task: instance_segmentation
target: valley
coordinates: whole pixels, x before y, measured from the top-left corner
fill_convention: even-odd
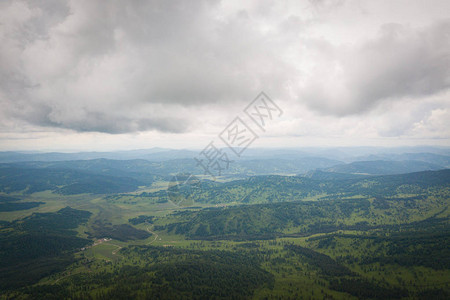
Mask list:
[[[0,232],[2,265],[1,298],[47,298],[98,299],[123,297],[172,299],[175,295],[189,298],[284,299],[313,298],[345,299],[360,298],[387,299],[445,298],[449,295],[450,279],[450,217],[450,170],[429,171],[392,175],[355,175],[325,171],[317,171],[295,176],[266,175],[231,178],[227,176],[217,182],[202,178],[195,187],[188,189],[179,188],[168,194],[170,172],[141,177],[137,168],[123,172],[97,169],[95,160],[82,162],[90,172],[87,177],[70,168],[52,170],[47,165],[33,168],[38,176],[23,177],[23,172],[10,172],[12,166],[2,167],[2,204],[37,203],[34,207],[18,206],[12,211],[4,210],[1,214]],[[173,194],[193,200],[193,205],[179,206],[173,202]],[[27,277],[19,271],[28,268]],[[46,251],[35,251],[43,244]],[[122,183],[110,188],[116,180]],[[125,185],[136,181],[135,186]]]

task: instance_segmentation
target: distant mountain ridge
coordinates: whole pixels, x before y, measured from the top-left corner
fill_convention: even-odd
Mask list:
[[[446,167],[444,166],[422,161],[407,160],[405,161],[393,161],[375,160],[373,161],[360,161],[354,162],[347,164],[342,164],[327,168],[323,171],[331,172],[349,174],[378,175],[383,175],[400,174],[424,171],[429,171],[445,169]]]
[[[34,161],[10,163],[0,163],[0,168],[5,166],[25,168],[62,169],[79,170],[103,175],[118,176],[126,176],[141,180],[146,179],[149,175],[168,176],[179,173],[184,173],[203,174],[204,171],[193,158],[186,158],[156,161],[152,161],[143,159],[117,160],[106,159],[100,158],[101,159],[83,160],[55,161]],[[304,173],[319,168],[327,168],[342,163],[340,161],[317,157],[307,157],[309,158],[289,159],[256,159],[236,160],[231,163],[228,168],[222,171],[222,175],[231,176],[247,176],[277,174],[292,175],[300,173]]]
[[[149,149],[107,152],[88,152],[66,153],[55,152],[43,153],[25,153],[8,151],[10,152],[0,152],[0,162],[3,163],[22,162],[35,161],[44,161],[48,162],[59,161],[82,160],[100,159],[102,158],[106,159],[127,160],[137,159],[156,160],[154,161],[184,158],[192,158],[196,152],[189,150],[177,150],[162,148],[152,148]]]
[[[246,148],[239,160],[282,159],[291,160],[310,158],[314,157],[349,163],[354,161],[393,160],[398,161],[409,160],[422,161],[437,164],[446,167],[450,167],[450,148],[440,147],[403,147],[391,148],[369,147],[349,147],[327,148],[316,148],[311,147],[307,148]],[[202,149],[175,149],[154,147],[149,149],[130,150],[102,152],[78,152],[72,153],[50,152],[14,151],[8,151],[0,152],[0,163],[22,162],[29,161],[59,161],[98,159],[100,158],[122,160],[143,159],[153,161],[160,161],[178,159],[192,158],[198,155]],[[228,151],[228,147],[221,150]]]
[[[355,161],[372,161],[376,160],[393,161],[416,161],[427,162],[432,164],[436,164],[446,168],[450,168],[450,156],[432,153],[404,153],[400,154],[383,154],[364,156],[355,158]]]
[[[300,175],[314,179],[328,180],[357,178],[364,175],[387,175],[444,169],[450,167],[450,156],[428,152],[415,152],[399,153],[400,150],[382,153],[374,148],[374,154],[363,156],[350,156],[358,153],[358,148],[343,149],[339,147],[334,154],[332,149],[257,149],[246,149],[242,158],[230,157],[232,163],[221,171],[221,175],[229,179],[236,179],[259,175]],[[205,174],[205,170],[201,168],[193,158],[200,156],[200,152],[192,150],[178,150],[163,148],[152,148],[139,150],[106,152],[92,152],[64,153],[0,152],[0,167],[40,169],[67,170],[90,173],[91,175],[108,176],[116,178],[127,178],[126,183],[130,179],[137,181],[130,186],[141,185],[146,185],[156,180],[168,180],[174,175],[180,173]],[[367,153],[371,148],[363,148],[360,153]],[[345,159],[341,160],[333,158],[338,156]],[[33,174],[39,171],[33,170]],[[48,176],[54,176],[47,172]]]

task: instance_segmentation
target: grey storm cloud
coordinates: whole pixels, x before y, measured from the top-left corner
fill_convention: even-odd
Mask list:
[[[262,90],[287,101],[300,102],[321,113],[340,116],[368,111],[380,102],[431,95],[449,88],[449,55],[449,21],[440,21],[426,27],[414,28],[398,24],[383,25],[378,36],[359,41],[353,45],[335,45],[325,39],[309,36],[305,31],[322,21],[300,15],[301,11],[283,10],[272,1],[263,1],[251,8],[230,8],[222,1],[64,1],[60,0],[50,1],[17,0],[0,2],[0,117],[11,122],[24,122],[40,126],[72,129],[76,131],[95,131],[109,133],[121,133],[151,130],[166,132],[188,132],[197,118],[193,112],[196,108],[211,105],[222,107],[247,102]],[[312,1],[314,11],[319,12],[342,8],[346,1]]]
[[[1,33],[0,94],[4,114],[39,125],[69,128],[79,131],[95,131],[115,133],[153,129],[164,131],[182,132],[187,129],[189,121],[183,116],[172,116],[171,109],[151,104],[171,104],[181,106],[190,106],[223,102],[229,103],[241,99],[251,99],[261,86],[276,86],[287,79],[289,65],[278,59],[276,53],[244,12],[235,14],[223,19],[217,16],[219,12],[218,1],[51,1],[6,1],[1,4],[4,14],[9,16],[2,23]]]
[[[318,44],[311,46],[319,48],[318,52],[327,52],[322,57],[329,68],[320,65],[316,73],[312,74],[306,81],[305,87],[301,92],[302,96],[311,107],[324,113],[340,115],[354,114],[370,110],[379,103],[385,101],[400,101],[404,98],[414,98],[432,95],[447,90],[450,86],[450,20],[444,20],[422,29],[414,29],[398,24],[386,24],[381,27],[379,36],[350,49],[335,49],[328,45]]]

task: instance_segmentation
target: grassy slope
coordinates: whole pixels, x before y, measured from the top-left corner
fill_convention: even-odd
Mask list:
[[[332,278],[324,277],[317,265],[298,255],[292,253],[285,248],[286,244],[293,243],[327,255],[337,262],[344,265],[364,278],[386,288],[406,288],[412,296],[419,296],[423,293],[432,293],[434,288],[449,291],[447,280],[450,275],[448,269],[436,269],[422,264],[400,265],[394,262],[362,261],[363,255],[376,257],[385,254],[383,249],[394,243],[389,241],[372,244],[364,235],[385,236],[397,231],[414,231],[421,226],[425,229],[436,230],[435,224],[410,223],[434,218],[448,220],[439,224],[448,230],[449,198],[448,180],[439,173],[420,174],[401,178],[393,176],[381,179],[352,179],[348,195],[324,194],[320,197],[331,196],[331,200],[306,204],[296,203],[228,207],[224,209],[208,210],[200,212],[187,210],[182,214],[167,215],[179,209],[168,203],[159,203],[146,197],[136,197],[132,194],[109,198],[84,195],[74,196],[61,196],[45,192],[32,194],[32,199],[45,199],[46,205],[29,210],[42,210],[53,211],[71,203],[74,207],[87,209],[94,214],[88,223],[78,230],[82,235],[95,221],[110,222],[114,224],[124,224],[131,218],[144,214],[156,216],[155,226],[143,223],[135,227],[144,230],[149,230],[157,234],[146,239],[126,242],[112,241],[104,243],[77,254],[79,260],[61,273],[52,275],[42,280],[39,286],[61,288],[60,284],[76,285],[74,274],[82,273],[87,287],[93,287],[91,294],[108,291],[109,287],[96,288],[87,274],[108,273],[126,266],[140,267],[151,262],[139,253],[116,251],[120,247],[136,244],[183,248],[204,251],[208,250],[245,251],[261,257],[260,267],[274,275],[274,287],[266,286],[255,287],[253,296],[257,298],[266,296],[321,297],[350,298],[350,294],[332,289]],[[246,227],[264,232],[275,232],[279,237],[275,240],[240,241],[220,240],[222,235],[210,235],[218,241],[188,240],[201,224],[225,224],[222,228],[228,235],[239,234]],[[224,188],[228,194],[241,193],[240,188],[247,189],[255,185],[264,185],[276,189],[278,194],[302,178],[265,177],[268,182],[264,183],[263,177],[257,178],[247,184],[232,182]],[[330,232],[321,232],[314,231],[317,220],[326,225],[354,225],[366,221],[370,227],[352,228],[335,228]],[[2,219],[11,219],[31,213],[24,211],[1,214]],[[191,223],[189,230],[183,234],[176,234],[176,225],[181,223]],[[329,182],[329,188],[345,188],[346,184]],[[295,224],[295,215],[301,215],[302,224]],[[361,190],[378,192],[373,195],[362,195]],[[348,198],[353,193],[353,200],[334,200],[338,198]],[[173,231],[167,227],[171,224],[176,224]],[[293,186],[292,190],[302,190],[300,186]],[[392,226],[387,228],[375,227],[387,224]],[[320,218],[311,212],[321,213]],[[405,224],[399,227],[391,227],[399,224]],[[307,233],[307,237],[297,233]],[[238,224],[242,230],[237,232]],[[286,214],[292,218],[286,220]],[[276,183],[281,178],[281,185]],[[411,241],[419,241],[413,237]]]

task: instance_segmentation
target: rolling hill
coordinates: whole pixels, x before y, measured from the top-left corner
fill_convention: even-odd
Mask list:
[[[445,169],[445,166],[440,165],[432,163],[421,161],[405,160],[407,161],[395,161],[376,160],[372,161],[362,161],[354,162],[347,164],[342,164],[327,168],[323,171],[331,172],[351,174],[378,175],[403,174],[406,173],[424,171]]]

